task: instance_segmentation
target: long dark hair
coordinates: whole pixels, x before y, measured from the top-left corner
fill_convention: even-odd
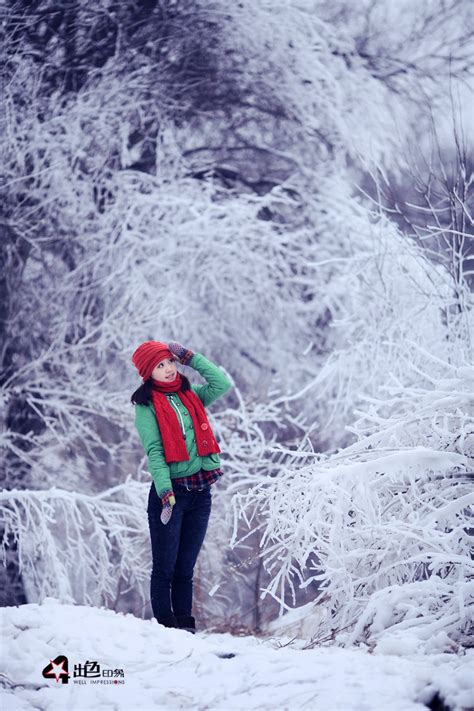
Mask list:
[[[143,405],[147,405],[151,399],[151,395],[152,387],[153,380],[151,376],[131,395],[131,403],[135,405],[138,404]],[[182,384],[180,390],[182,391],[186,391],[191,389],[191,385],[189,380],[186,376],[181,373]]]

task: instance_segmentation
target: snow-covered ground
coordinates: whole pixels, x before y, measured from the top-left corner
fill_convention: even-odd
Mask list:
[[[233,709],[337,711],[421,711],[437,691],[455,711],[474,707],[473,673],[474,652],[463,656],[443,654],[425,656],[384,654],[371,654],[361,649],[348,650],[332,647],[304,650],[282,645],[285,640],[274,638],[234,637],[229,634],[190,633],[162,628],[153,620],[145,620],[103,609],[61,604],[55,598],[46,598],[45,603],[2,608],[2,666],[0,702],[3,711],[37,709],[52,711],[100,709],[153,711],[179,709],[227,711]],[[67,684],[43,677],[42,670],[60,654],[68,658],[69,679]],[[78,664],[84,673],[85,662],[97,662],[102,684],[94,681],[95,677],[73,676]]]

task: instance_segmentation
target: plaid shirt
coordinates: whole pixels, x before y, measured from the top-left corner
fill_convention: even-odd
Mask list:
[[[208,471],[202,469],[191,476],[178,478],[174,478],[173,482],[180,485],[185,486],[190,489],[201,489],[205,487],[210,486],[218,480],[224,473],[219,469]]]
[[[218,469],[207,471],[201,469],[200,471],[190,476],[178,478],[173,478],[172,483],[188,488],[190,490],[198,490],[210,486],[218,480],[223,474],[222,470]],[[160,496],[163,505],[168,504],[171,496],[175,497],[173,491],[168,491]]]

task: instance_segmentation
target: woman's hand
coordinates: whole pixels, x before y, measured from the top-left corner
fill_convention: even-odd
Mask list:
[[[193,356],[194,352],[177,342],[169,342],[168,345],[169,349],[174,356],[178,358],[178,359],[183,365],[187,365]]]
[[[162,511],[160,517],[160,519],[163,525],[166,525],[169,521],[171,517],[173,510],[173,506],[169,505],[171,504],[167,504],[163,506]]]
[[[173,491],[170,490],[161,496],[162,506],[162,511],[160,517],[161,522],[165,525],[168,523],[171,517],[176,500]]]

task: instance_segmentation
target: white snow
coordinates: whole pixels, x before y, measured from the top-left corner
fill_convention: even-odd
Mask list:
[[[277,638],[234,637],[229,634],[212,634],[204,631],[194,635],[183,631],[164,629],[154,620],[147,620],[101,608],[61,604],[57,599],[48,597],[44,603],[2,608],[2,655],[4,676],[0,674],[0,703],[4,711],[14,711],[34,708],[46,711],[99,709],[155,711],[174,709],[217,711],[240,709],[278,710],[303,709],[333,711],[421,711],[437,690],[454,711],[460,711],[474,706],[472,671],[474,656],[471,650],[464,655],[447,654],[411,655],[409,646],[392,647],[385,652],[380,647],[374,655],[361,648],[345,649],[330,647],[305,650],[283,645],[285,641]],[[124,669],[124,684],[74,684],[74,665],[96,660],[102,668]],[[70,678],[68,685],[42,677],[42,669],[59,654],[68,656]]]

